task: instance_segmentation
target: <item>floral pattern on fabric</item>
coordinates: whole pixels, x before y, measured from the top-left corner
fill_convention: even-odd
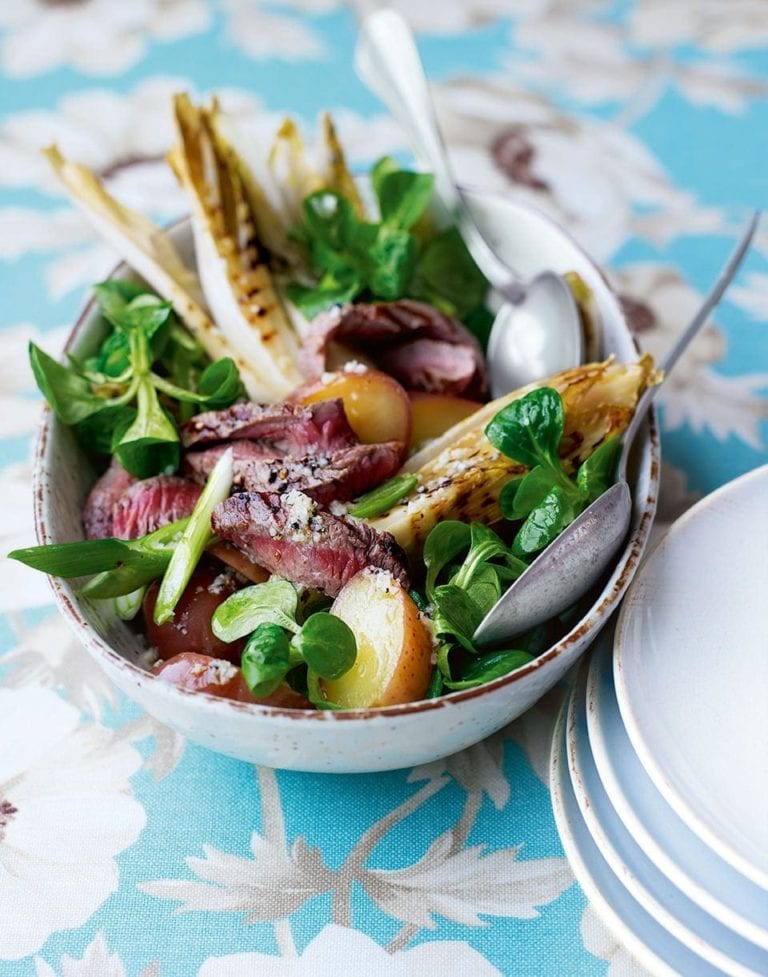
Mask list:
[[[519,720],[463,753],[409,770],[366,776],[305,775],[263,770],[202,750],[143,714],[113,687],[54,609],[45,577],[0,558],[0,977],[318,977],[351,971],[364,977],[421,977],[578,974],[582,977],[639,977],[644,971],[585,902],[558,841],[547,787],[551,730],[564,690],[555,688]],[[673,18],[665,0],[618,2],[539,0],[394,0],[419,33],[448,147],[461,182],[510,194],[551,214],[602,264],[622,299],[639,343],[659,357],[694,312],[745,218],[764,193],[762,135],[768,126],[768,27],[763,0],[678,0]],[[5,96],[0,124],[0,257],[4,300],[0,308],[0,541],[3,553],[34,541],[31,496],[33,444],[41,406],[26,356],[30,339],[58,356],[91,284],[108,274],[117,257],[64,198],[38,150],[54,141],[70,156],[97,170],[117,197],[165,224],[181,216],[187,205],[164,160],[171,138],[170,93],[186,88],[198,97],[215,91],[240,124],[239,149],[254,156],[287,111],[311,128],[322,108],[331,108],[350,159],[360,169],[387,152],[407,159],[405,139],[352,72],[355,18],[372,4],[334,0],[132,0],[14,0],[0,8],[0,68]],[[740,277],[663,392],[660,411],[664,459],[659,524],[669,523],[706,492],[768,459],[768,226],[763,225]]]

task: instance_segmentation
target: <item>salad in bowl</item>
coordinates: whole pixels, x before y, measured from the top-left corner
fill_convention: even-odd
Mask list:
[[[155,716],[217,750],[274,765],[308,769],[361,770],[403,766],[461,749],[520,713],[559,679],[609,615],[635,568],[653,517],[659,451],[652,430],[641,445],[636,474],[640,499],[628,546],[608,581],[565,615],[496,648],[477,648],[472,636],[484,615],[537,554],[611,482],[621,434],[643,389],[658,380],[650,358],[637,356],[618,306],[597,269],[555,225],[530,210],[479,193],[469,198],[478,219],[520,267],[547,265],[568,274],[597,360],[490,401],[484,351],[492,318],[489,289],[453,227],[441,225],[431,211],[433,178],[382,158],[364,182],[352,178],[329,115],[322,118],[320,163],[311,163],[296,127],[287,120],[278,132],[261,173],[246,163],[228,119],[215,102],[203,108],[182,94],[173,101],[177,138],[168,160],[189,198],[191,219],[166,232],[117,202],[90,171],[47,149],[60,181],[127,261],[100,285],[70,339],[65,363],[31,345],[31,367],[48,404],[39,446],[36,497],[39,545],[15,551],[11,556],[49,574],[64,614],[112,677]]]

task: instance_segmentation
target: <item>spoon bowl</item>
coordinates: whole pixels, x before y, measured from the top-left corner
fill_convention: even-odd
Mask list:
[[[572,314],[574,302],[570,288],[560,275],[548,271],[527,282],[524,301],[518,304],[508,301],[497,313],[490,334],[487,354],[489,385],[494,399],[546,376],[550,376],[581,362],[584,357],[584,342],[582,328],[574,329],[563,327]]]
[[[436,192],[447,221],[456,225],[474,261],[504,302],[494,321],[489,342],[489,376],[492,395],[497,397],[526,384],[582,363],[584,355],[584,336],[576,302],[566,281],[553,271],[545,271],[528,281],[502,261],[481,232],[455,181],[439,129],[424,69],[410,28],[400,14],[389,8],[374,12],[364,20],[355,56],[355,64],[360,77],[388,108],[407,135],[415,154],[434,173]]]
[[[477,646],[492,645],[506,641],[560,614],[579,600],[603,576],[629,531],[632,511],[632,500],[627,478],[628,458],[632,442],[660,388],[661,383],[647,389],[640,398],[633,417],[624,435],[616,482],[579,515],[530,565],[501,597],[481,622],[472,637]],[[748,250],[761,214],[755,212],[714,285],[697,313],[660,365],[665,380],[683,352],[704,324],[731,282]]]

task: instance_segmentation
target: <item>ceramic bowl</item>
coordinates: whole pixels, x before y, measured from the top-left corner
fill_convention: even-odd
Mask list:
[[[596,636],[618,604],[635,571],[648,538],[655,512],[659,467],[659,445],[653,417],[634,446],[634,509],[629,539],[591,607],[557,643],[528,665],[485,685],[435,699],[386,708],[342,712],[289,710],[239,703],[179,689],[147,672],[142,663],[147,658],[144,642],[109,609],[109,602],[89,602],[79,597],[72,582],[52,579],[54,595],[66,620],[113,682],[151,715],[196,742],[224,754],[276,768],[341,773],[385,770],[413,766],[455,753],[481,740],[523,713],[560,680]],[[544,268],[578,272],[592,292],[600,336],[590,358],[614,353],[620,362],[636,359],[637,350],[618,302],[598,268],[561,228],[537,211],[494,194],[472,191],[468,197],[478,221],[499,254],[524,275],[531,276]],[[37,448],[34,494],[37,534],[40,544],[82,538],[81,513],[83,502],[96,474],[70,431],[46,410]],[[78,356],[92,351],[100,340],[102,325],[93,302],[87,304],[69,339],[67,349]],[[191,227],[183,221],[172,232],[181,252],[192,261]],[[131,276],[124,264],[115,271],[117,277]]]

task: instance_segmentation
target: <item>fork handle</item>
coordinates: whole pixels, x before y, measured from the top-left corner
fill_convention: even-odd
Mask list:
[[[493,286],[511,298],[522,290],[522,285],[512,270],[500,260],[482,236],[457,187],[438,126],[436,114],[428,83],[412,31],[402,16],[392,9],[379,9],[363,20],[355,57],[355,66],[360,77],[388,108],[407,136],[410,144],[420,162],[429,168],[435,177],[436,193],[451,222],[456,224],[473,258]]]
[[[761,211],[756,209],[707,296],[694,317],[658,366],[664,375],[662,384],[684,351],[708,319],[734,277],[747,253],[761,216]],[[639,399],[635,412],[623,436],[624,448],[621,457],[618,474],[620,480],[626,476],[627,461],[631,444],[647,412],[661,387],[661,383],[646,389]]]

